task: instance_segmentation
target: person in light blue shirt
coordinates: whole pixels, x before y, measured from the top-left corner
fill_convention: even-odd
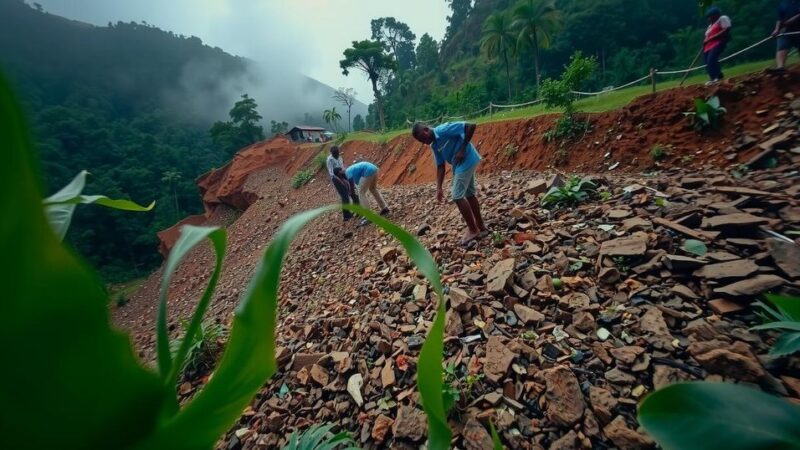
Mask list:
[[[434,129],[422,123],[413,124],[412,133],[413,137],[420,142],[431,146],[437,169],[437,199],[440,203],[444,202],[443,183],[445,175],[445,162],[453,166],[453,177],[451,189],[452,199],[456,204],[467,226],[465,233],[461,241],[461,245],[467,245],[472,241],[489,234],[481,216],[479,203],[476,194],[476,186],[475,173],[481,158],[471,141],[477,125],[463,122],[442,123]]]
[[[377,187],[378,167],[370,162],[362,161],[349,166],[345,171],[340,168],[335,169],[334,174],[341,179],[346,180],[350,185],[352,191],[355,192],[357,187],[358,199],[366,200],[365,195],[368,189],[378,204],[381,215],[387,215],[389,212],[386,202]]]

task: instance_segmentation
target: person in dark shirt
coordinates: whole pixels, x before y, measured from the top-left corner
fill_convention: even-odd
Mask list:
[[[783,34],[800,32],[800,0],[781,0],[778,9],[778,20],[772,35],[777,37],[776,67],[774,71],[781,72],[785,70],[785,64],[788,53],[793,47],[800,50],[800,35],[783,35]]]

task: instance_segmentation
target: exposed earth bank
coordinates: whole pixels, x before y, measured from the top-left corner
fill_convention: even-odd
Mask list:
[[[492,420],[508,448],[652,448],[654,443],[637,427],[636,406],[646,394],[670,382],[702,379],[745,383],[800,402],[800,357],[771,358],[767,353],[777,334],[749,331],[760,321],[750,303],[765,292],[800,293],[800,252],[796,233],[800,227],[799,141],[800,105],[796,72],[783,78],[755,75],[727,83],[716,90],[729,114],[721,131],[699,136],[682,117],[695,96],[712,93],[696,86],[642,98],[620,111],[591,116],[593,130],[568,148],[568,159],[557,169],[587,173],[607,193],[574,207],[549,212],[539,206],[544,190],[563,181],[553,170],[558,145],[541,141],[553,117],[480,125],[474,139],[485,159],[481,167],[480,190],[485,217],[494,235],[465,250],[457,245],[461,222],[455,207],[434,202],[431,151],[403,136],[384,145],[353,142],[343,146],[346,163],[362,158],[378,163],[392,220],[418,235],[437,261],[449,291],[445,359],[454,369],[453,383],[461,398],[450,419],[458,448],[492,448],[487,425]],[[333,214],[311,224],[296,240],[284,269],[278,337],[280,369],[221,443],[220,448],[277,448],[292,430],[329,421],[350,432],[364,448],[420,448],[427,429],[415,387],[418,350],[434,316],[435,298],[397,244],[371,226],[358,228]],[[289,180],[297,170],[309,167],[321,147],[297,147],[279,138],[243,149],[230,164],[199,179],[207,214],[192,221],[228,224],[229,244],[220,284],[207,316],[226,325],[274,231],[286,218],[303,210],[337,201],[323,170],[307,186],[294,190]],[[174,337],[180,334],[179,320],[190,316],[211,272],[214,254],[205,246],[191,253],[178,272],[170,292],[170,324]],[[159,275],[157,271],[124,307],[112,307],[115,323],[132,333],[142,358],[152,360]],[[180,387],[184,400],[201,388],[208,377],[198,377]],[[705,242],[708,251],[701,256],[682,250],[688,238]],[[667,158],[655,164],[648,153],[654,144],[669,146]],[[348,392],[347,383],[361,376],[358,395]]]

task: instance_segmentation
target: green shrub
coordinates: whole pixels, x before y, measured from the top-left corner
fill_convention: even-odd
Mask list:
[[[655,161],[660,161],[664,159],[668,154],[667,149],[664,145],[656,144],[651,148],[650,153],[651,158]]]
[[[517,147],[512,143],[510,143],[505,147],[504,152],[507,157],[512,159],[517,155],[518,151]]]
[[[193,248],[208,239],[216,256],[214,268],[187,328],[187,336],[196,336],[218,283],[228,237],[222,228],[185,226],[164,266],[157,312],[156,337],[156,370],[144,366],[135,355],[130,338],[111,327],[105,292],[95,272],[62,243],[49,226],[42,207],[36,163],[22,115],[5,82],[0,79],[0,147],[4,152],[4,164],[0,165],[0,204],[15,214],[5,215],[0,228],[0,254],[4,258],[0,279],[1,285],[12,287],[0,304],[0,341],[8,361],[14,361],[13,369],[0,371],[0,395],[3,399],[0,422],[6,431],[0,439],[0,447],[20,449],[57,448],[107,448],[110,441],[120,448],[141,450],[158,449],[187,450],[211,448],[237,420],[267,379],[278,370],[275,356],[278,294],[282,264],[293,239],[307,223],[342,206],[323,207],[291,217],[274,235],[236,309],[225,350],[208,383],[186,405],[178,405],[176,389],[178,376],[191,347],[191,339],[183,340],[175,355],[170,350],[167,314],[167,291],[180,263]],[[442,365],[445,306],[441,281],[434,258],[410,233],[367,209],[349,204],[346,209],[365,217],[399,240],[438,296],[437,311],[418,359],[417,385],[428,420],[429,450],[448,449],[452,434],[448,427],[442,394]],[[41,432],[43,423],[47,424],[47,432]]]
[[[557,187],[555,186],[549,190],[541,200],[541,205],[546,208],[553,206],[557,208],[563,207],[574,206],[585,201],[591,195],[596,192],[597,187],[595,183],[587,179],[582,179],[576,176],[572,176],[563,186]]]
[[[314,178],[316,171],[309,169],[303,169],[305,170],[300,170],[293,176],[292,181],[292,188],[298,189],[308,183]]]
[[[714,96],[706,100],[699,98],[694,100],[695,111],[685,112],[684,115],[691,118],[693,126],[696,131],[701,132],[709,128],[716,130],[720,128],[723,116],[727,112],[726,108],[722,107],[718,97]]]
[[[202,323],[189,346],[186,358],[180,371],[184,377],[189,378],[205,373],[211,370],[218,357],[221,352],[223,345],[222,341],[226,336],[226,331],[223,326],[214,322],[207,321]],[[188,334],[184,334],[183,338],[176,339],[170,342],[170,346],[173,356],[177,354]],[[188,321],[182,320],[181,325],[186,333],[190,325]]]
[[[329,152],[326,150],[322,150],[313,158],[312,167],[318,170],[327,169],[327,159]]]
[[[577,109],[574,104],[578,97],[573,91],[579,90],[584,82],[590,77],[597,67],[597,60],[593,57],[584,57],[581,52],[577,52],[572,55],[569,64],[559,80],[547,79],[542,82],[541,89],[541,96],[546,108],[563,108],[563,114],[556,122],[554,128],[548,131],[544,136],[547,141],[558,139],[572,139],[589,130],[590,124],[586,121],[582,121],[576,118]]]

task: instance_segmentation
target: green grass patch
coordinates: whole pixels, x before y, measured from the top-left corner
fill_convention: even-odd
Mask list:
[[[653,91],[648,79],[640,85],[592,97],[583,98],[575,103],[576,107],[582,112],[597,113],[618,109],[627,105],[640,96],[647,95]],[[498,112],[490,116],[486,115],[470,120],[470,122],[481,124],[532,117],[561,112],[556,109],[546,110],[542,104],[523,108]],[[356,132],[349,135],[346,141],[382,142],[386,140],[390,141],[396,137],[409,132],[408,127],[397,130],[391,130],[384,133]],[[773,64],[772,60],[755,61],[725,68],[726,76],[730,78],[763,70]],[[679,86],[681,75],[667,77],[659,76],[657,86],[657,92],[668,90]],[[685,81],[684,86],[696,85],[706,82],[708,78],[705,72],[701,70],[695,72]]]

